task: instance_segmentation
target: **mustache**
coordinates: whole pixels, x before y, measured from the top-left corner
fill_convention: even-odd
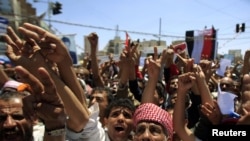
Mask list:
[[[32,129],[34,128],[28,129],[24,128],[24,131],[20,125],[17,125],[17,126],[10,128],[1,128],[0,131],[1,129],[0,134],[0,141],[2,141],[2,139],[7,138],[12,138],[11,136],[19,136],[24,139],[22,140],[24,141],[32,141],[33,139],[33,131]]]
[[[5,128],[1,131],[6,132],[18,132],[20,130],[16,127],[12,127],[14,128]]]

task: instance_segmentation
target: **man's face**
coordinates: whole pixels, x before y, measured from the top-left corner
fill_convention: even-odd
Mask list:
[[[134,140],[137,141],[149,140],[156,141],[167,141],[167,138],[161,125],[158,124],[153,122],[141,122],[136,126]]]
[[[132,111],[127,108],[123,107],[113,107],[111,111],[108,118],[105,118],[105,124],[108,130],[108,134],[111,140],[116,140],[118,141],[127,140],[129,135],[133,128],[133,122],[132,117],[133,119],[133,115]]]
[[[105,110],[108,105],[108,100],[106,91],[96,91],[91,95],[90,100],[90,104],[89,106],[93,105],[96,101],[99,105],[100,113],[100,115],[99,113],[100,117],[103,117],[104,115]]]
[[[178,78],[175,78],[170,81],[169,90],[170,94],[174,93],[178,88]]]
[[[32,133],[33,129],[32,124],[25,119],[23,115],[23,113],[22,106],[23,108],[22,99],[20,98],[13,98],[7,101],[1,100],[0,101],[0,141],[31,141],[33,137],[32,138]]]
[[[222,91],[231,92],[233,92],[233,80],[231,78],[225,77],[221,79],[220,82],[220,87]]]
[[[153,100],[155,104],[156,103],[160,105],[164,102],[164,101],[163,97],[160,97],[156,89],[153,96]]]

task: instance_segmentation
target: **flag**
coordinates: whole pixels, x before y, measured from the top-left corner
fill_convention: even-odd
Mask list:
[[[194,39],[194,45],[193,50],[191,56],[191,58],[194,58],[194,62],[197,63],[199,63],[201,58],[202,51],[204,42],[204,36],[202,31],[195,31],[194,35],[195,34],[193,41]]]
[[[195,63],[199,63],[202,56],[204,56],[208,59],[210,60],[214,60],[216,56],[217,48],[216,31],[213,26],[211,29],[207,29],[195,31],[191,30],[192,31],[186,31],[186,36],[185,40],[187,44],[188,52],[190,58],[194,58]]]
[[[214,33],[215,31],[213,26],[211,29],[206,29],[203,31],[204,37],[204,41],[203,45],[202,54],[200,55],[205,56],[211,58],[213,58],[213,52],[215,45],[214,46],[215,42],[215,35]]]
[[[173,49],[175,53],[180,54],[184,52],[186,52],[187,48],[187,46],[186,42],[183,42],[175,45],[173,45]]]
[[[129,44],[130,40],[130,37],[128,33],[126,31],[126,36],[125,45],[125,49],[128,49],[130,42]]]
[[[193,38],[194,36],[194,31],[186,31],[185,39],[187,46],[188,50],[188,54],[190,58],[191,56],[194,44]]]

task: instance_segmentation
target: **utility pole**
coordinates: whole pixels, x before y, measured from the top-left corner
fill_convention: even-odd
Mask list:
[[[160,47],[161,43],[161,19],[160,17],[159,26],[159,38],[158,36],[159,39],[158,44]]]
[[[39,0],[33,0],[34,2],[47,3],[48,5],[47,12],[48,18],[48,22],[49,30],[51,30],[51,11],[53,4],[53,2],[52,4],[50,0],[45,1]]]
[[[47,11],[48,15],[49,29],[50,31],[52,26],[51,23],[51,14],[52,2],[51,4],[50,0],[48,0],[48,7]]]

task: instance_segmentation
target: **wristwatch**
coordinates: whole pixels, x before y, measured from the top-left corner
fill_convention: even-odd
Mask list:
[[[49,131],[46,130],[47,135],[52,136],[58,136],[65,135],[66,131],[66,129],[64,128],[59,128],[61,129],[57,129]]]

